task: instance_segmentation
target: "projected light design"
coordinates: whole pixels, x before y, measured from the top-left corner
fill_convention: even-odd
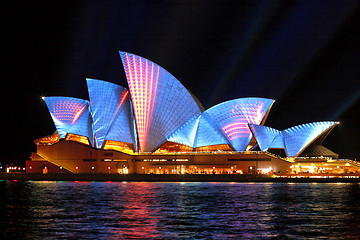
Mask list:
[[[207,110],[206,111],[218,126],[223,132],[226,137],[233,147],[238,151],[245,151],[251,139],[252,135],[248,127],[247,123],[254,123],[259,124],[263,122],[265,117],[273,104],[274,100],[262,98],[242,98],[225,102],[217,105]]]
[[[116,84],[96,79],[86,79],[90,102],[86,100],[67,97],[43,97],[47,105],[56,128],[60,139],[69,140],[103,149],[111,149],[128,153],[138,152],[171,151],[181,150],[188,151],[246,151],[254,134],[261,150],[276,148],[284,149],[288,156],[297,156],[317,138],[334,127],[337,122],[321,122],[301,125],[281,131],[263,126],[274,100],[270,99],[254,97],[236,99],[221,103],[204,111],[200,102],[172,75],[163,68],[147,59],[127,52],[119,52],[127,78],[129,90]],[[43,140],[36,141],[40,144],[56,144],[57,141]]]
[[[152,114],[154,99],[156,95],[157,85],[159,80],[160,66],[157,65],[139,56],[127,53],[121,54],[123,61],[125,72],[127,77],[133,105],[136,122],[138,136],[140,145],[140,149],[145,150],[145,145],[149,130],[150,120]]]
[[[85,100],[81,99],[66,97],[46,97],[44,99],[46,103],[56,127],[60,138],[65,138],[66,134],[70,133],[84,136],[89,138],[90,142],[93,143],[92,124],[92,119],[90,115],[89,108],[89,102]]]
[[[316,122],[299,125],[294,127],[283,130],[282,134],[285,145],[285,150],[287,155],[296,157],[308,146],[317,138],[322,134],[336,126],[340,122],[325,121],[327,122]]]
[[[167,137],[167,141],[173,142],[188,146],[194,148],[195,139],[197,135],[198,126],[200,121],[201,115],[200,116],[196,115],[185,123],[178,129],[170,135]]]
[[[49,106],[53,109],[52,114],[56,120],[65,124],[73,125],[78,119],[81,115],[86,107],[87,107],[87,103],[84,101],[69,101],[69,99],[61,99],[60,97],[59,101],[55,101],[51,102],[51,106]],[[46,100],[50,102],[50,99]]]
[[[140,151],[145,152],[153,151],[175,130],[195,115],[200,113],[201,111],[196,101],[183,85],[172,75],[160,66],[142,57],[132,54],[124,52],[120,52],[128,83],[135,116]]]
[[[97,147],[100,148],[103,144],[104,140],[107,139],[107,136],[112,134],[111,127],[119,116],[117,115],[126,114],[127,113],[122,111],[130,111],[129,105],[124,103],[130,92],[127,89],[115,84],[109,82],[93,79],[87,79],[88,90],[90,99],[90,104],[91,112],[93,120],[93,128],[94,134],[96,138]],[[125,132],[126,136],[131,134],[130,130],[129,119],[125,119],[121,123],[122,126],[126,126],[127,130]],[[128,140],[130,143],[134,144],[134,141]],[[125,139],[116,139],[119,141],[123,141]]]
[[[270,148],[284,148],[281,132],[278,130],[266,126],[254,124],[248,124],[251,131],[253,135],[254,135],[261,150],[266,151]],[[277,138],[278,135],[280,135],[280,138]],[[279,139],[279,141],[276,140]]]
[[[280,148],[284,149],[288,157],[297,157],[303,151],[313,142],[322,135],[331,131],[339,122],[327,121],[322,122],[316,122],[304,124],[296,126],[280,131],[269,127],[256,125],[254,124],[249,124],[249,127],[254,135],[258,143],[261,150],[266,151],[269,149]]]
[[[206,111],[202,113],[197,130],[197,132],[194,144],[194,148],[198,148],[207,146],[218,145],[224,145],[229,144],[229,142],[214,121],[209,115]]]

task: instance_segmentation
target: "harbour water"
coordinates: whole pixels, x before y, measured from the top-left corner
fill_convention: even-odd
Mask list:
[[[190,183],[108,182],[32,181],[6,181],[0,180],[0,239],[160,239],[300,239],[360,239],[360,184],[356,183]]]

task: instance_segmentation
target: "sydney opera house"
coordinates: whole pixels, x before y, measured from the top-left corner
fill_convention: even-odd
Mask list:
[[[314,122],[291,127],[282,131],[263,125],[275,100],[256,97],[234,99],[205,109],[196,97],[188,90],[171,74],[155,63],[142,57],[126,52],[120,52],[121,60],[127,77],[128,89],[110,82],[93,79],[86,79],[89,96],[89,100],[67,97],[43,97],[56,128],[54,134],[35,140],[37,152],[32,153],[31,160],[27,161],[26,171],[32,173],[116,173],[127,174],[131,173],[144,174],[211,174],[287,173],[299,171],[317,172],[335,170],[344,172],[353,170],[354,166],[339,160],[337,154],[322,146],[322,142],[338,123],[333,121]]]

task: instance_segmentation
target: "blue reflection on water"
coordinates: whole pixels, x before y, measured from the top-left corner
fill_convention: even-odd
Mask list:
[[[164,183],[108,182],[40,182],[32,181],[20,182],[2,181],[0,185],[0,233],[2,238],[29,238],[33,239],[46,238],[51,239],[72,238],[91,239],[108,238],[112,239],[125,238],[214,238],[218,239],[239,238],[306,238],[358,239],[360,216],[360,184],[264,183]]]

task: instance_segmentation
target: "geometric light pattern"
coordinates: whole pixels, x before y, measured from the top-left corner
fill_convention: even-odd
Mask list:
[[[136,132],[134,116],[132,111],[130,102],[129,91],[126,91],[122,96],[120,103],[121,103],[121,107],[114,119],[109,129],[105,138],[107,142],[112,141],[127,143],[131,144],[133,149],[137,150]]]
[[[303,151],[312,143],[319,137],[326,132],[330,132],[339,122],[327,121],[321,122],[316,122],[299,125],[281,131],[268,127],[251,124],[249,124],[249,127],[253,133],[258,143],[261,150],[264,151],[275,148],[282,148],[285,150],[287,157],[297,157]]]
[[[288,157],[296,157],[320,136],[324,138],[338,122],[318,122],[300,125],[280,131],[275,129],[263,126],[274,100],[256,97],[235,99],[217,105],[205,111],[200,103],[174,76],[158,65],[142,57],[124,52],[119,51],[130,90],[109,82],[93,79],[87,79],[90,102],[86,100],[68,97],[48,97],[44,98],[57,130],[58,137],[53,139],[52,137],[36,140],[36,144],[55,144],[60,138],[91,145],[98,148],[112,149],[129,153],[135,152],[172,151],[227,151],[231,150],[245,151],[254,135],[261,150],[265,151],[269,149],[278,148],[284,149]]]
[[[136,55],[121,52],[120,55],[122,59],[125,71],[127,78],[133,104],[138,136],[140,145],[140,150],[144,152],[145,148],[146,140],[148,135],[155,97],[159,80],[160,72],[160,66],[157,65],[143,58],[135,56]]]
[[[340,122],[327,121],[325,122],[316,122],[304,124],[289,128],[282,131],[283,138],[285,145],[285,150],[287,155],[294,157],[298,156],[302,151],[314,141],[323,133],[328,130],[330,130]]]
[[[249,124],[249,128],[256,139],[259,146],[262,151],[267,151],[270,147],[273,143],[276,137],[280,134],[280,139],[282,143],[281,133],[280,131],[273,128],[261,125],[253,124]],[[281,146],[283,149],[283,144]]]
[[[275,137],[268,148],[271,149],[285,149],[285,147],[282,133],[280,132],[279,134],[275,136]]]
[[[127,89],[115,84],[109,82],[93,79],[87,79],[87,83],[90,101],[90,105],[91,113],[93,120],[93,128],[94,134],[96,138],[97,147],[100,148],[105,140],[109,132],[109,130],[117,116],[119,114],[124,110],[124,103],[129,93]],[[122,123],[127,124],[128,128],[128,135],[130,132],[129,123]],[[130,121],[127,118],[126,121]],[[119,138],[118,141],[122,141]]]
[[[217,105],[205,111],[207,113],[208,113],[213,120],[223,132],[226,137],[233,147],[238,151],[245,151],[252,137],[252,135],[248,127],[249,123],[255,124],[259,124],[263,123],[271,107],[275,100],[263,98],[241,98],[239,99],[231,100]]]
[[[202,112],[192,96],[187,90],[177,79],[164,69],[155,63],[144,58],[130,53],[120,52],[121,57],[128,83],[130,92],[137,129],[140,151],[147,152],[155,150],[160,143],[164,142],[169,135],[192,117]]]
[[[183,125],[167,138],[167,141],[175,142],[191,147],[195,149],[200,147],[218,145],[224,145],[222,144],[228,145],[229,143],[225,137],[222,132],[208,115],[208,114],[204,112],[199,116],[195,116],[185,123]]]
[[[207,112],[203,112],[199,121],[195,141],[193,147],[196,148],[207,146],[229,144],[229,142],[224,135],[208,114]]]
[[[200,121],[201,115],[196,115],[190,119],[175,131],[165,139],[168,141],[173,142],[188,146],[192,148],[194,148],[194,144],[197,132],[199,121]]]
[[[70,133],[84,136],[89,138],[89,140],[93,146],[93,141],[92,120],[89,109],[89,102],[85,100],[76,98],[66,97],[45,97],[44,99],[46,103],[50,113],[55,125],[60,138],[65,138],[66,134]]]
[[[250,142],[252,135],[247,125],[249,123],[256,123],[258,124],[264,122],[266,116],[274,100],[259,98],[242,98],[225,102],[208,109],[199,116],[195,116],[183,125],[167,138],[168,141],[176,142],[195,148],[206,146],[221,145],[229,145],[238,151],[244,151]]]

